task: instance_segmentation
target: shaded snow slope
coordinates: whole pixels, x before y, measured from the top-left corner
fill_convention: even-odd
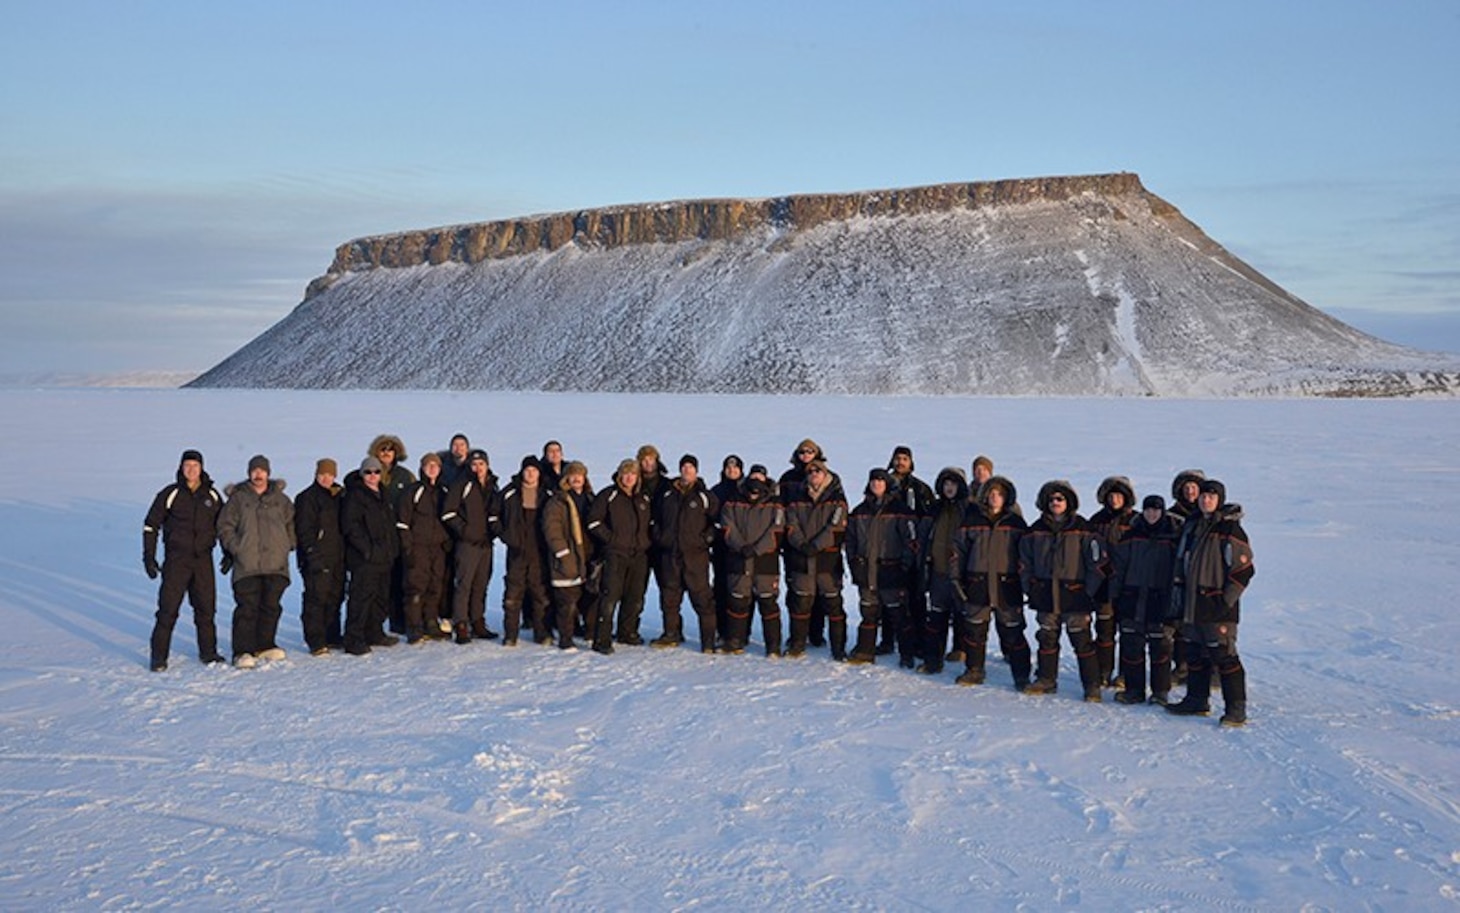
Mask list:
[[[0,622],[7,634],[0,670],[0,910],[158,909],[811,910],[1453,910],[1460,898],[1460,705],[1454,693],[1455,593],[1460,592],[1460,403],[1414,402],[777,397],[232,391],[0,391],[0,434],[15,452],[44,456],[0,477]],[[1192,464],[1222,478],[1245,508],[1259,571],[1245,599],[1241,646],[1251,679],[1251,726],[1227,732],[1212,719],[1175,720],[1156,708],[1082,704],[1074,688],[1046,698],[1016,695],[994,651],[988,685],[968,689],[894,668],[836,666],[821,650],[798,662],[625,648],[610,657],[525,646],[443,644],[316,659],[302,654],[297,576],[286,595],[280,641],[291,658],[251,672],[199,667],[186,610],[166,674],[144,668],[155,593],[138,562],[141,517],[185,447],[201,447],[215,480],[233,481],[260,450],[296,492],[324,454],[352,466],[380,431],[399,433],[414,458],[461,430],[490,451],[499,473],[554,436],[603,483],[611,466],[647,439],[667,454],[697,452],[708,471],[729,451],[778,469],[801,437],[816,438],[852,490],[899,442],[912,445],[922,477],[986,451],[1029,497],[1046,478],[1068,477],[1087,499],[1106,474],[1127,473],[1142,496]],[[491,583],[488,620],[500,626],[501,575]],[[223,595],[218,622],[226,650],[231,600]],[[644,633],[661,630],[652,587]],[[1061,684],[1076,676],[1066,649]]]
[[[197,380],[195,386],[714,392],[1219,396],[1261,394],[1402,395],[1460,388],[1460,359],[1417,352],[1369,337],[1296,299],[1221,248],[1163,201],[1141,190],[1118,194],[1086,192],[1066,199],[828,221],[802,231],[769,223],[729,238],[602,247],[579,243],[497,259],[342,272],[273,327]]]

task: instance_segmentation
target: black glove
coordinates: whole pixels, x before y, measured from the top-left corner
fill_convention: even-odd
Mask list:
[[[225,575],[229,574],[234,564],[233,556],[228,552],[224,552],[221,559],[219,567],[220,572]]]
[[[159,566],[155,557],[148,554],[142,558],[144,569],[149,579],[155,580],[159,575]]]

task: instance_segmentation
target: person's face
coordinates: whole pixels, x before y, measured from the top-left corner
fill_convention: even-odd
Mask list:
[[[686,485],[693,485],[697,480],[698,474],[697,469],[694,464],[686,462],[680,466],[681,478]]]
[[[643,475],[650,475],[655,471],[657,464],[657,457],[652,454],[647,454],[639,458],[639,466]]]
[[[1182,484],[1182,496],[1183,500],[1189,503],[1196,501],[1199,494],[1199,485],[1195,482],[1189,481]]]
[[[952,500],[957,496],[958,490],[958,485],[953,479],[945,479],[942,485],[942,495],[947,500]]]
[[[639,475],[637,471],[630,471],[628,472],[620,472],[618,476],[619,485],[625,491],[632,491],[638,481]]]
[[[1049,499],[1049,509],[1051,514],[1057,517],[1065,514],[1067,510],[1067,501],[1065,495],[1058,493],[1053,493]]]
[[[1219,496],[1214,492],[1204,492],[1199,494],[1198,501],[1198,506],[1203,514],[1210,514],[1216,511],[1220,504]]]
[[[321,472],[316,475],[316,483],[324,488],[330,488],[334,483],[336,477],[334,473],[326,472]]]
[[[1160,508],[1150,507],[1143,509],[1143,516],[1148,524],[1153,525],[1159,523],[1163,512]]]
[[[547,461],[555,465],[562,461],[562,449],[560,445],[556,444],[550,444],[545,449],[544,453]]]
[[[575,474],[570,476],[568,480],[570,489],[576,494],[581,494],[586,486],[586,478],[583,474]]]
[[[995,486],[990,488],[987,497],[987,502],[991,511],[996,514],[1002,512],[1006,505],[1006,500],[1003,488]]]
[[[465,459],[469,451],[469,442],[463,437],[457,436],[452,439],[450,446],[450,452],[455,461],[459,463]]]
[[[807,475],[808,481],[813,485],[818,487],[824,483],[826,479],[826,474],[825,470],[818,468],[808,470]]]
[[[893,471],[899,475],[907,475],[912,470],[912,458],[908,455],[900,452],[895,454],[892,460]]]
[[[255,491],[261,492],[267,487],[269,476],[268,471],[260,467],[249,471],[249,480],[250,484]]]
[[[439,462],[433,460],[425,463],[422,467],[422,475],[430,482],[434,484],[440,476],[442,470]]]
[[[1125,497],[1124,493],[1117,491],[1112,491],[1107,494],[1106,503],[1108,508],[1113,511],[1119,511],[1125,508]]]
[[[991,470],[982,464],[980,464],[974,467],[974,478],[977,484],[981,485],[993,476]]]
[[[743,470],[738,464],[730,463],[725,466],[724,473],[727,479],[733,481],[737,481],[741,479],[743,475]]]
[[[537,466],[532,465],[528,465],[521,470],[521,474],[524,485],[528,487],[533,487],[538,485],[540,477],[540,471]]]
[[[190,486],[196,484],[200,481],[202,472],[202,465],[199,461],[190,459],[182,462],[181,469],[184,479]]]
[[[887,484],[886,480],[879,478],[874,478],[869,481],[868,489],[874,497],[880,499],[885,496],[887,489]]]
[[[393,445],[388,443],[380,446],[377,451],[376,456],[381,462],[386,469],[394,465],[396,457],[396,452]]]
[[[803,465],[810,462],[816,457],[816,452],[814,448],[808,447],[802,447],[796,451],[797,458]]]
[[[363,469],[361,473],[364,483],[369,490],[374,491],[378,491],[380,486],[382,471],[378,469]]]
[[[488,470],[488,465],[487,461],[478,458],[472,460],[470,464],[470,469],[479,482],[485,482]]]

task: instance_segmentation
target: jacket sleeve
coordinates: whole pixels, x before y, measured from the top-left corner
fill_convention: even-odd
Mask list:
[[[812,543],[818,551],[826,551],[835,550],[838,537],[846,532],[848,525],[848,514],[847,503],[843,500],[838,500],[831,503],[831,515],[827,522],[814,536]]]
[[[452,486],[446,497],[441,518],[443,523],[454,538],[459,540],[463,538],[466,526],[465,520],[460,514],[467,489],[475,482],[467,481]]]
[[[612,531],[607,521],[609,514],[609,508],[619,489],[616,484],[598,494],[590,508],[587,524],[587,531],[594,541],[604,546],[609,543]]]
[[[1034,589],[1034,556],[1035,538],[1026,534],[1020,540],[1018,551],[1019,557],[1019,572],[1022,588],[1027,595]]]
[[[166,502],[168,493],[173,490],[175,486],[168,486],[157,494],[144,519],[143,534],[143,559],[151,558],[155,559],[159,534],[166,519],[167,509]]]
[[[1086,591],[1094,599],[1101,589],[1108,575],[1109,565],[1105,541],[1098,535],[1090,534],[1082,545],[1084,556],[1084,568],[1083,581]]]
[[[240,508],[238,501],[231,497],[225,502],[219,517],[218,527],[219,541],[224,551],[231,554],[236,553],[237,549],[240,544],[240,531],[238,527]]]
[[[1255,570],[1250,542],[1246,533],[1239,523],[1233,522],[1229,534],[1224,541],[1223,552],[1224,565],[1228,572],[1223,594],[1224,601],[1229,607],[1235,606],[1255,574]]]

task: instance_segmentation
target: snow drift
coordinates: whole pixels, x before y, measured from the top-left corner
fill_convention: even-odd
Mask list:
[[[1081,177],[948,185],[856,194],[668,203],[577,212],[360,239],[341,246],[330,270],[287,317],[195,381],[194,386],[900,394],[1223,395],[1399,395],[1460,389],[1460,362],[1382,342],[1310,307],[1222,248],[1130,173]]]

